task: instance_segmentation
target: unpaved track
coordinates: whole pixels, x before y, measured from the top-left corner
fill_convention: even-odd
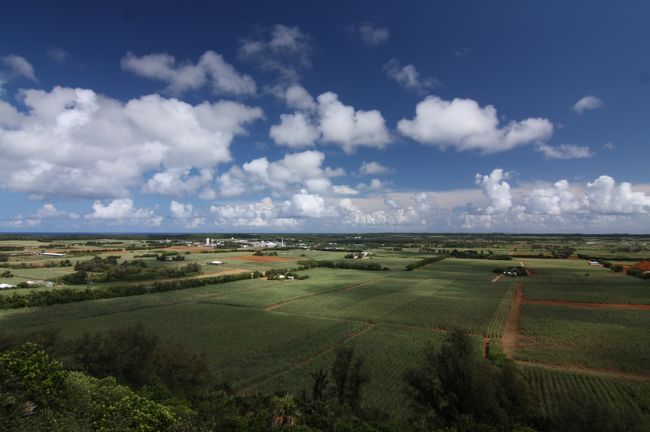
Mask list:
[[[503,350],[508,358],[513,358],[516,347],[520,306],[523,300],[523,285],[519,284],[516,289],[511,309],[504,326],[504,331],[501,339]]]
[[[498,275],[494,277],[491,281],[491,283],[495,283],[496,282],[500,279],[501,279],[503,275]]]
[[[357,330],[350,334],[345,338],[312,355],[286,367],[279,371],[262,377],[255,381],[246,385],[245,387],[235,390],[235,395],[241,395],[246,393],[258,386],[267,382],[287,372],[306,365],[314,361],[323,356],[333,352],[346,343],[370,331],[375,326],[372,324],[368,324],[362,328]]]
[[[554,300],[535,300],[527,299],[522,301],[522,304],[532,304],[541,305],[558,306],[593,309],[607,309],[630,310],[650,311],[650,304],[626,304],[604,303],[591,303]]]
[[[529,367],[536,367],[546,369],[575,373],[579,373],[617,379],[623,379],[639,381],[650,381],[650,375],[638,374],[612,370],[591,368],[585,368],[577,366],[572,366],[558,365],[519,360],[515,360],[516,364]]]

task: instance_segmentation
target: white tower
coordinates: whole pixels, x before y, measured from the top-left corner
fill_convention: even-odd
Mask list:
[[[205,241],[205,246],[210,246],[210,238],[206,238]]]

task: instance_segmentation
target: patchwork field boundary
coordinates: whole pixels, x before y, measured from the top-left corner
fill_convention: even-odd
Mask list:
[[[591,309],[607,309],[630,310],[650,311],[650,304],[639,304],[617,303],[596,303],[580,302],[556,300],[534,299],[524,299],[521,304],[545,305],[550,306],[556,306]]]
[[[333,289],[310,294],[302,296],[296,297],[272,304],[264,306],[262,309],[267,312],[271,312],[272,311],[295,301],[320,295],[340,291],[348,291],[364,286],[372,284],[381,280],[385,279],[385,277],[380,277],[351,285],[347,286],[339,287]]]
[[[365,326],[352,332],[342,339],[328,346],[324,349],[309,356],[304,358],[297,362],[281,369],[281,370],[265,375],[252,382],[246,384],[246,386],[235,390],[235,394],[238,395],[246,394],[256,387],[293,370],[307,365],[324,356],[335,351],[340,347],[354,339],[370,331],[374,326],[374,324],[366,324]]]
[[[548,363],[528,361],[526,360],[513,360],[516,364],[527,367],[533,367],[557,371],[583,374],[618,379],[622,379],[636,381],[650,382],[650,375],[638,374],[614,370],[593,368],[587,368],[578,366],[564,365],[559,365]]]

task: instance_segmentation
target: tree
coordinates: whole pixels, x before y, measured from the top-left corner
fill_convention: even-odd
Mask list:
[[[469,417],[480,423],[497,426],[501,429],[508,430],[528,417],[530,401],[526,385],[513,364],[508,359],[500,359],[494,363],[481,357],[475,350],[475,345],[471,338],[461,330],[456,329],[449,332],[440,349],[436,351],[430,346],[425,350],[424,361],[420,367],[407,372],[405,378],[412,399],[419,410],[435,417],[444,426],[457,426],[461,420]]]
[[[342,405],[347,405],[354,411],[358,411],[360,407],[362,395],[361,394],[362,387],[369,381],[369,376],[363,358],[358,357],[354,358],[354,352],[352,348],[341,348],[336,351],[335,358],[331,371],[334,387],[334,391],[338,401]]]

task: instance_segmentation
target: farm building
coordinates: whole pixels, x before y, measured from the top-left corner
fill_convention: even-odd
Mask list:
[[[40,254],[44,256],[60,257],[64,257],[67,255],[63,253],[45,252],[44,252]]]
[[[224,264],[224,262],[216,260],[214,261],[212,261],[208,263],[208,265],[212,265],[219,266]]]
[[[588,262],[588,265],[593,266],[601,266],[603,265],[599,262],[597,261],[593,261],[593,260]]]
[[[16,288],[15,287],[17,286],[10,284],[4,283],[0,283],[0,289]]]

